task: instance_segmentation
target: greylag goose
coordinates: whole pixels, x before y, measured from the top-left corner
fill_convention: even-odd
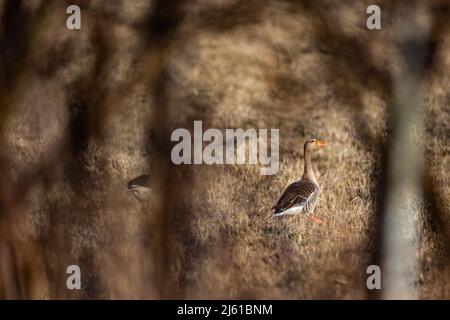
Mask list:
[[[314,212],[315,207],[319,199],[320,189],[311,164],[311,157],[314,150],[324,147],[326,142],[316,139],[306,140],[304,147],[304,171],[301,179],[289,185],[284,192],[274,207],[272,207],[272,213],[273,217],[277,217],[287,215],[294,215],[302,213],[306,213],[310,214]]]
[[[147,200],[151,197],[150,180],[150,176],[146,174],[137,177],[129,181],[127,187],[128,191],[130,191],[138,200],[142,201]]]

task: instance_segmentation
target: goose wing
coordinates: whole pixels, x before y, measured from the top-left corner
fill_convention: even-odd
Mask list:
[[[302,210],[302,212],[311,212],[314,208],[317,197],[319,190],[318,186],[314,183],[310,181],[306,180],[300,180],[289,185],[280,198],[277,203],[273,208],[273,214],[280,213],[294,207],[300,207]]]
[[[129,190],[130,189],[131,189],[138,186],[148,187],[148,186],[150,183],[150,175],[144,174],[145,175],[141,175],[129,181],[127,186]]]

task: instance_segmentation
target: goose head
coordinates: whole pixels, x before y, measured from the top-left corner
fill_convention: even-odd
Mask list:
[[[305,142],[304,147],[305,154],[308,153],[313,153],[311,152],[317,149],[320,149],[326,146],[328,144],[324,141],[319,139],[312,138],[314,139],[310,139]]]

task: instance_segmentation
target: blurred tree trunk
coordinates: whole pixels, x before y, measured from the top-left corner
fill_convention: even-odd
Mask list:
[[[391,117],[391,123],[392,133],[389,138],[388,143],[387,163],[384,196],[385,201],[382,216],[382,247],[381,266],[383,283],[382,298],[387,299],[417,299],[417,292],[415,286],[418,268],[417,253],[417,236],[419,232],[419,213],[416,199],[420,198],[421,182],[423,167],[423,151],[421,137],[423,137],[423,112],[421,100],[421,93],[425,72],[427,68],[427,56],[431,50],[427,45],[429,25],[427,20],[429,12],[417,6],[408,3],[397,7],[398,19],[394,35],[401,54],[401,65],[398,74],[394,74],[394,99]]]

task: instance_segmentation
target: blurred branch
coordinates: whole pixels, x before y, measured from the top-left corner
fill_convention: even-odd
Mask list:
[[[155,279],[162,299],[173,298],[176,292],[172,282],[171,271],[172,267],[171,262],[173,250],[170,231],[173,220],[173,208],[172,204],[174,192],[178,187],[171,170],[168,119],[168,75],[167,70],[168,60],[175,37],[176,32],[186,13],[183,0],[169,1],[160,0],[155,3],[147,18],[148,30],[144,35],[146,42],[146,50],[142,58],[145,64],[146,76],[146,82],[149,86],[153,97],[153,107],[152,121],[149,126],[150,131],[148,147],[152,154],[151,165],[153,178],[152,187],[155,196],[153,213],[156,218],[152,237],[153,251],[155,255],[156,270]]]

